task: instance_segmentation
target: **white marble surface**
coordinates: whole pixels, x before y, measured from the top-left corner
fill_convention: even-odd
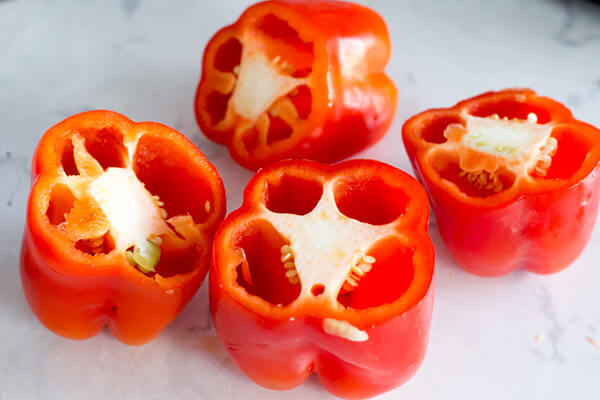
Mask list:
[[[149,1],[56,1],[0,0],[0,297],[0,399],[280,399],[330,398],[315,378],[287,393],[270,392],[255,385],[239,373],[218,345],[209,321],[206,286],[201,290],[177,320],[155,341],[139,348],[122,345],[105,332],[90,341],[74,342],[55,337],[40,325],[27,307],[18,278],[18,257],[28,186],[29,164],[36,142],[47,128],[73,113],[98,107],[116,110],[135,120],[154,120],[170,125],[190,137],[216,165],[225,181],[230,210],[240,205],[241,191],[251,174],[233,163],[225,149],[204,139],[193,118],[192,101],[199,76],[202,51],[212,32],[233,21],[250,2],[245,0]],[[600,399],[600,351],[585,340],[589,336],[600,342],[600,228],[596,229],[586,252],[566,271],[548,278],[519,271],[503,278],[483,279],[464,273],[453,264],[432,222],[432,234],[437,250],[436,300],[429,351],[419,372],[407,385],[381,397],[388,399]],[[409,164],[401,143],[400,128],[406,118],[432,106],[448,106],[461,99],[487,90],[526,85],[566,103],[580,119],[600,126],[600,6],[584,1],[533,0],[465,1],[435,0],[365,0],[388,20],[395,50],[388,71],[398,85],[400,97],[397,119],[386,139],[360,156],[383,160],[408,171]]]

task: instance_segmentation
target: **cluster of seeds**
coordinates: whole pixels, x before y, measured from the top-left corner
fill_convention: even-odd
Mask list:
[[[555,137],[550,137],[546,143],[540,151],[540,155],[534,171],[533,170],[534,175],[541,177],[545,177],[552,163],[552,157],[556,154],[558,142]]]
[[[161,201],[159,196],[155,195],[153,197],[160,211],[161,216],[163,219],[167,219],[168,215],[167,211],[164,208],[164,202]]]
[[[533,113],[529,113],[527,117],[528,122],[530,123],[534,123],[534,124],[538,122],[538,118],[537,114]]]
[[[100,237],[87,240],[87,243],[90,248],[91,253],[94,255],[102,253],[104,253],[105,248],[104,243],[104,236],[100,236]]]
[[[527,117],[527,121],[534,124],[538,122],[538,118],[537,114],[533,113],[529,113]],[[498,114],[494,114],[490,116],[491,119],[498,120],[502,120],[507,121],[510,119],[506,116],[501,119]]]
[[[273,64],[275,64],[282,71],[290,75],[292,75],[294,72],[293,66],[287,61],[283,60],[281,56],[276,56],[273,60]]]
[[[287,245],[283,245],[281,248],[281,260],[286,271],[285,274],[286,277],[291,284],[299,284],[300,280],[299,279],[294,260],[294,257],[291,246]]]
[[[458,176],[465,179],[471,184],[481,189],[489,190],[498,193],[503,189],[503,184],[499,176],[496,172],[491,173],[484,170],[470,172],[464,171],[460,171]],[[540,154],[536,165],[533,171],[534,176],[545,177],[552,163],[552,158],[556,153],[558,142],[554,137],[550,137],[545,144],[540,150]],[[532,112],[527,115],[527,122],[534,124],[538,123],[538,115]],[[494,114],[489,117],[495,120],[502,120],[507,121],[509,117],[500,118],[498,114]]]
[[[161,246],[163,242],[162,238],[160,236],[152,234],[147,240],[158,246]]]
[[[350,292],[354,290],[358,285],[360,281],[364,276],[366,274],[371,271],[376,260],[373,256],[365,255],[359,261],[356,265],[352,267],[350,273],[348,277],[344,283],[343,288],[346,292]]]
[[[492,191],[496,193],[500,192],[503,188],[503,184],[499,176],[496,172],[490,173],[485,170],[480,170],[478,171],[469,172],[465,171],[460,171],[458,174],[459,177],[463,178],[473,185],[481,189],[484,189]]]

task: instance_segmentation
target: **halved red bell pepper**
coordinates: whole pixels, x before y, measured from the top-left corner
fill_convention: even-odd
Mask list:
[[[539,96],[534,91],[514,89],[487,93],[461,102],[452,108],[429,110],[410,119],[403,127],[404,143],[416,172],[429,191],[441,235],[455,259],[465,269],[481,276],[499,276],[516,269],[526,269],[543,275],[563,270],[578,257],[588,242],[597,216],[600,188],[599,170],[600,152],[600,130],[576,120],[565,106],[551,99]]]
[[[433,301],[434,250],[427,232],[429,205],[426,192],[414,178],[388,165],[374,161],[359,160],[328,166],[310,161],[286,161],[274,164],[259,171],[245,189],[243,205],[227,217],[216,233],[210,275],[210,305],[216,331],[228,353],[245,374],[257,383],[271,389],[289,389],[298,385],[314,372],[318,374],[325,388],[336,395],[347,398],[366,398],[394,388],[409,379],[417,370],[425,354]]]
[[[373,144],[387,132],[395,114],[397,99],[397,89],[384,72],[391,50],[389,35],[384,21],[377,13],[363,6],[336,1],[281,0],[261,2],[247,9],[236,23],[221,30],[210,41],[204,53],[202,77],[197,92],[195,104],[196,116],[201,129],[211,140],[227,145],[232,156],[240,165],[254,170],[277,160],[293,158],[303,158],[326,162],[335,162],[356,153]]]
[[[208,271],[212,237],[226,210],[223,184],[215,169],[195,146],[181,134],[161,124],[149,122],[135,123],[120,114],[108,111],[92,111],[73,116],[53,127],[42,138],[33,157],[32,183],[21,255],[21,278],[26,297],[34,313],[48,329],[66,338],[81,339],[95,336],[106,324],[120,341],[130,344],[141,344],[154,338],[174,319],[198,289]]]

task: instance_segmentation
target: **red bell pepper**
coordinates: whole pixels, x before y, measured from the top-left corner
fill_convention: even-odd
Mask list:
[[[402,384],[416,372],[425,354],[433,301],[434,250],[427,232],[429,205],[426,193],[417,181],[405,173],[385,164],[361,160],[327,166],[310,161],[286,161],[274,164],[259,171],[245,189],[243,205],[224,220],[215,237],[210,276],[210,307],[216,331],[225,348],[242,371],[256,383],[272,389],[289,389],[298,385],[314,372],[318,374],[326,389],[339,396],[349,398],[364,398],[376,395]]]
[[[555,273],[567,267],[578,257],[588,242],[597,216],[600,187],[598,166],[600,159],[600,130],[576,120],[564,105],[525,89],[487,93],[461,102],[452,108],[429,110],[410,119],[403,127],[404,143],[417,174],[429,191],[442,238],[460,266],[473,273],[484,276],[499,276],[516,269],[525,269],[541,274]]]
[[[173,320],[201,285],[209,267],[212,237],[225,212],[225,198],[223,184],[215,169],[197,148],[181,134],[163,125],[151,122],[135,123],[121,115],[110,111],[91,111],[73,116],[53,127],[42,138],[33,157],[32,183],[21,255],[21,278],[26,297],[34,313],[48,329],[66,338],[81,339],[95,336],[106,324],[120,341],[130,344],[141,344],[154,338]]]
[[[305,0],[280,0],[261,2],[247,9],[236,23],[221,30],[210,41],[204,53],[202,77],[197,92],[195,104],[196,116],[201,129],[211,140],[228,146],[232,157],[242,166],[255,170],[276,160],[305,158],[325,162],[335,162],[358,152],[378,141],[387,131],[394,117],[397,101],[397,89],[384,72],[391,50],[389,35],[384,21],[377,13],[363,6],[335,1]]]

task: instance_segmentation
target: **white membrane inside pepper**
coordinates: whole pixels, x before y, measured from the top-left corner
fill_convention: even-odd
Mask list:
[[[161,216],[160,211],[152,195],[138,179],[132,170],[121,168],[108,168],[104,173],[91,183],[88,192],[98,204],[111,224],[111,233],[115,241],[116,249],[120,251],[124,251],[133,245],[143,243],[150,237],[154,235],[161,235],[166,233],[170,230]]]
[[[276,100],[292,91],[295,88],[306,83],[306,79],[294,78],[282,72],[278,67],[276,62],[268,58],[261,52],[246,44],[243,48],[238,81],[231,99],[231,103],[236,113],[249,120],[254,121],[264,112],[269,109]]]
[[[352,325],[346,321],[344,321],[328,318],[323,319],[323,330],[327,333],[334,336],[338,336],[353,342],[362,342],[367,341],[369,337],[367,332],[361,330]]]
[[[541,149],[551,135],[552,127],[548,125],[543,125],[517,119],[507,120],[466,116],[466,132],[461,141],[464,146],[481,152],[506,159],[509,164],[518,165],[517,173],[532,167],[536,162]]]
[[[324,186],[323,196],[315,208],[308,215],[282,214],[274,213],[266,210],[266,218],[276,230],[289,240],[294,258],[295,265],[302,287],[300,297],[312,295],[311,290],[314,285],[323,285],[324,291],[318,296],[331,304],[338,305],[337,296],[350,273],[351,268],[357,265],[375,243],[385,237],[398,235],[392,224],[377,226],[355,220],[343,215],[337,208],[332,190],[333,182]],[[349,340],[367,340],[362,334],[356,335],[361,331],[344,321],[324,322],[324,330],[330,334],[343,337]]]

